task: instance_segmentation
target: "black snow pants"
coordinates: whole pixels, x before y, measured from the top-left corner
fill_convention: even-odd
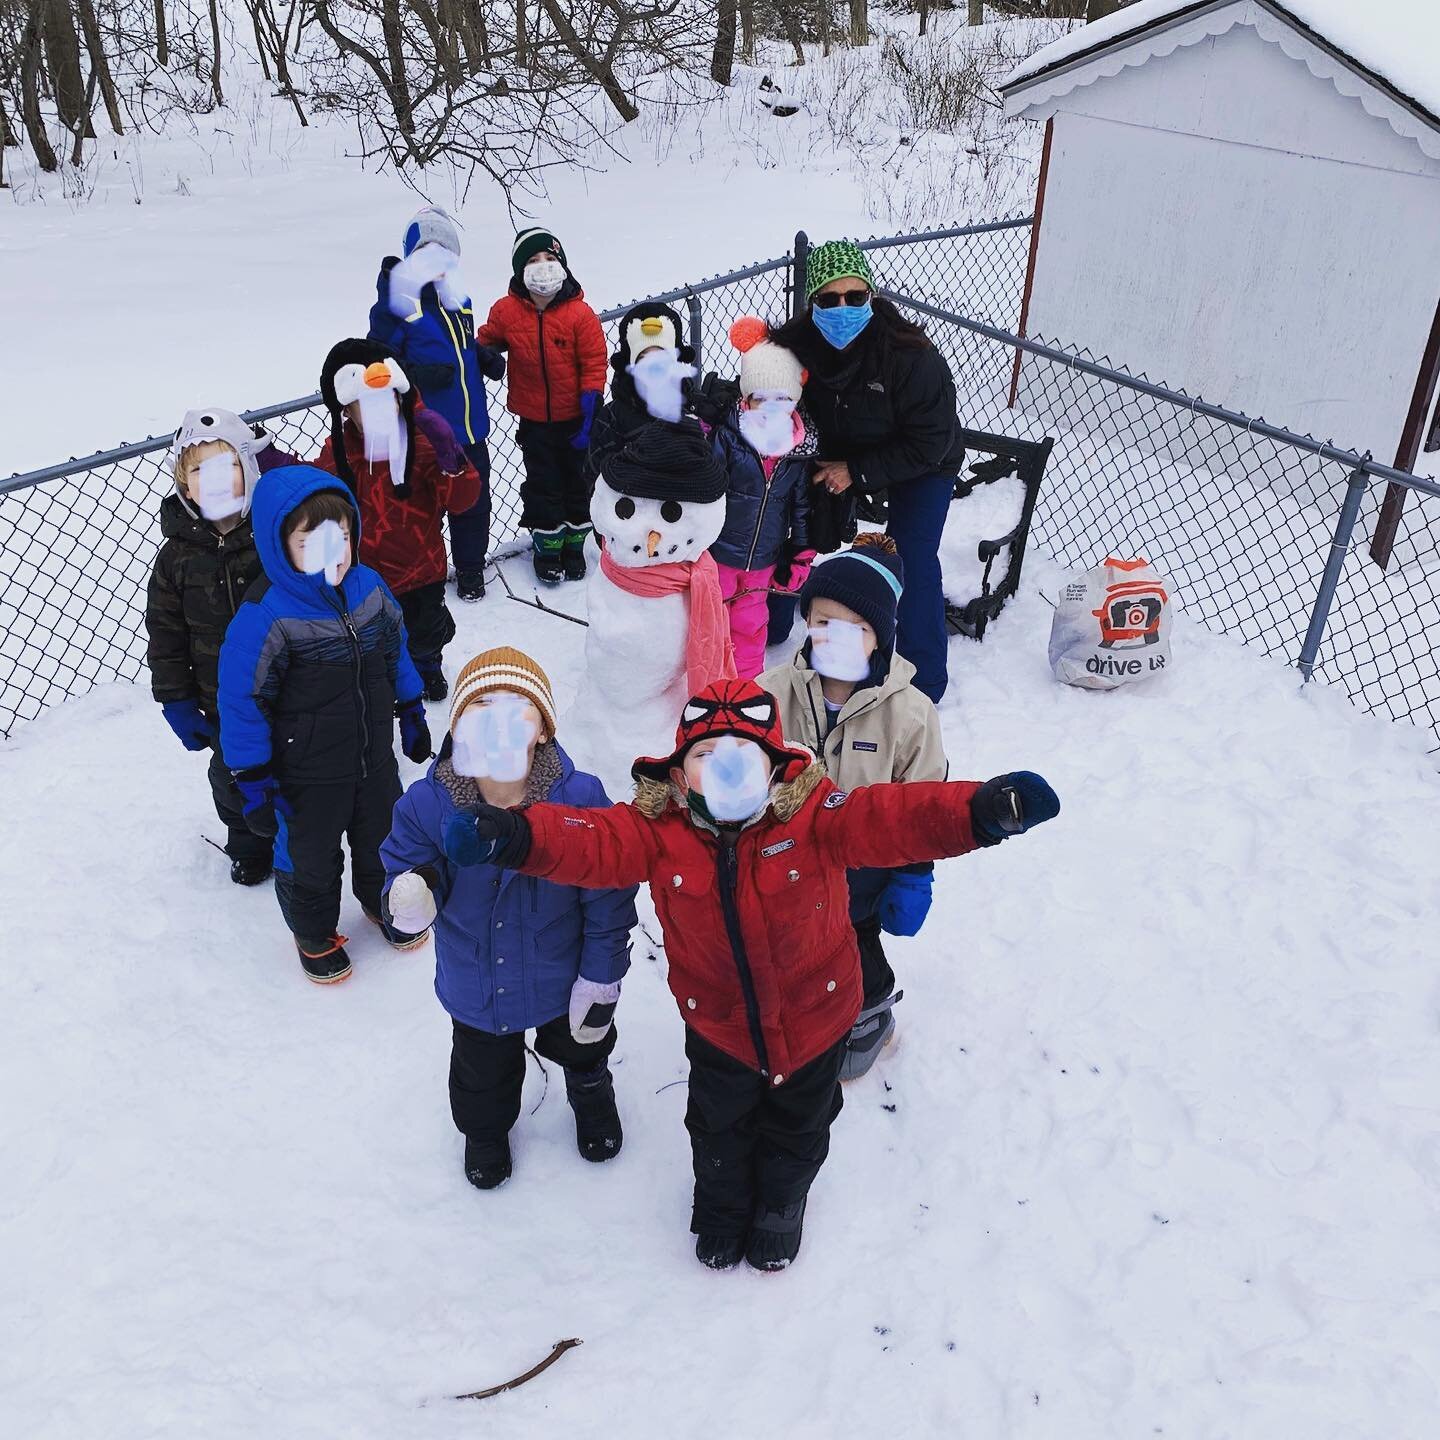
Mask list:
[[[250,830],[243,817],[243,799],[217,746],[212,753],[208,769],[208,778],[217,815],[228,831],[225,852],[230,858],[248,864],[271,863],[273,841],[269,838],[257,836]]]
[[[756,1071],[723,1053],[687,1027],[685,1049],[690,1066],[686,1127],[691,1137],[695,1184],[691,1231],[698,1234],[741,1237],[748,1233],[757,1204],[780,1209],[805,1197],[828,1154],[831,1125],[843,1105],[838,1076],[845,1043],[843,1039],[776,1086]]]
[[[590,488],[584,473],[585,452],[574,449],[570,443],[582,423],[578,420],[543,422],[522,419],[517,426],[517,438],[521,449],[525,472],[521,490],[523,505],[521,525],[532,530],[555,531],[563,525],[585,526],[589,524]]]

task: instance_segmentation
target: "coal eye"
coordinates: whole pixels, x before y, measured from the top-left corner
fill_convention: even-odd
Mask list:
[[[629,497],[621,497],[614,507],[617,518],[627,520],[634,515],[636,508],[634,500]]]
[[[683,512],[683,507],[678,501],[668,500],[662,504],[660,513],[662,518],[666,523],[673,524],[679,521]]]

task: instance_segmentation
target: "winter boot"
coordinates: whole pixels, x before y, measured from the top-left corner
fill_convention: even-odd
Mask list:
[[[443,701],[448,697],[449,691],[448,683],[444,675],[440,654],[413,658],[424,687],[424,699],[428,701]]]
[[[512,1160],[508,1136],[495,1140],[476,1139],[466,1136],[464,1166],[467,1180],[478,1189],[491,1190],[503,1185],[512,1175]]]
[[[248,859],[239,858],[231,860],[230,877],[233,883],[248,887],[258,886],[270,877],[272,870],[272,862],[268,859]]]
[[[562,527],[554,530],[532,530],[533,561],[536,578],[544,584],[553,585],[560,583],[563,577],[563,558],[565,529]]]
[[[345,948],[348,938],[337,933],[325,939],[307,941],[296,938],[296,943],[304,972],[311,981],[318,984],[334,984],[348,979],[351,973],[351,963]]]
[[[619,1154],[623,1141],[623,1132],[615,1101],[613,1081],[607,1060],[588,1070],[565,1069],[567,1099],[575,1115],[577,1148],[582,1157],[591,1162],[604,1162]]]
[[[584,548],[586,539],[592,528],[588,525],[579,525],[567,524],[564,528],[564,536],[562,562],[564,578],[568,581],[577,581],[586,577],[587,567]]]
[[[695,1254],[701,1264],[714,1270],[727,1270],[737,1265],[745,1256],[747,1242],[744,1237],[700,1234],[696,1239]]]
[[[778,1210],[760,1205],[754,1218],[745,1254],[748,1265],[758,1270],[772,1272],[787,1268],[797,1257],[801,1244],[806,1198]]]
[[[486,593],[485,577],[483,569],[457,570],[456,579],[457,599],[466,602],[475,602],[484,598]]]
[[[421,947],[429,937],[430,932],[428,928],[418,934],[411,934],[401,931],[384,921],[381,917],[362,907],[366,919],[379,928],[388,944],[396,950],[407,951]]]
[[[898,991],[862,1010],[846,1041],[838,1078],[842,1082],[849,1082],[866,1074],[873,1065],[881,1052],[895,1038],[895,1022],[890,1009],[903,997],[903,991]]]

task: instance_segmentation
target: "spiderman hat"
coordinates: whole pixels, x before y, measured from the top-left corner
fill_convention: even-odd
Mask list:
[[[667,758],[639,758],[631,769],[634,778],[668,782],[671,769],[681,765],[688,750],[701,740],[728,735],[757,743],[780,769],[776,778],[782,783],[796,779],[816,758],[804,747],[785,742],[776,698],[751,680],[727,679],[712,683],[685,703],[677,729],[675,748]]]

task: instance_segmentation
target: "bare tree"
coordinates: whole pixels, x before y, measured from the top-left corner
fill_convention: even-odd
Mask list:
[[[39,0],[39,21],[44,53],[44,66],[53,91],[58,114],[64,127],[85,136],[94,136],[86,100],[79,39],[68,0]]]
[[[98,17],[92,0],[76,0],[91,66],[91,74],[98,84],[111,128],[116,135],[124,133],[118,98],[111,68],[105,51]]]
[[[153,0],[153,8],[156,38],[156,61],[163,68],[169,65],[169,45],[164,0]]]
[[[732,84],[736,35],[737,11],[736,0],[717,0],[716,32],[711,61],[710,74],[715,83],[727,86]]]
[[[858,47],[869,45],[870,35],[868,21],[868,0],[850,0],[849,6],[850,18],[850,45]]]
[[[975,26],[984,24],[984,0],[968,0],[968,25]],[[924,3],[924,10],[928,13],[928,3]],[[922,34],[924,22],[922,17]]]
[[[738,10],[742,41],[742,58],[746,64],[754,62],[755,23],[754,0],[738,0]]]
[[[21,120],[38,165],[44,172],[55,172],[59,167],[59,162],[46,130],[40,99],[40,88],[42,65],[42,6],[45,0],[31,0],[20,44]]]

